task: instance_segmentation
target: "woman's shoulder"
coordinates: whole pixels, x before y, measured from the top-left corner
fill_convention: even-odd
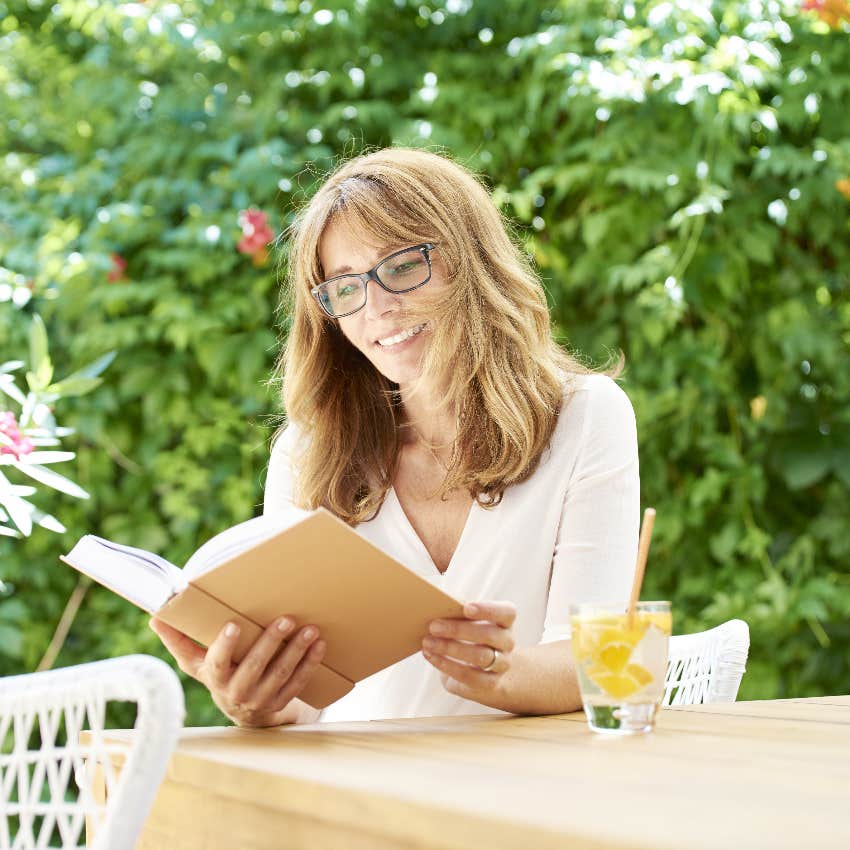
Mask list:
[[[626,393],[609,375],[597,373],[567,375],[564,388],[564,400],[550,446],[553,456],[558,458],[557,463],[585,475],[588,467],[598,461],[603,464],[630,463],[636,449],[637,431],[634,410]]]
[[[293,422],[287,421],[279,426],[271,440],[268,463],[269,477],[274,478],[282,474],[288,476],[293,474],[298,464],[300,455],[303,450],[305,437],[302,429]]]
[[[293,423],[289,421],[284,421],[277,427],[271,440],[271,454],[288,451],[297,442],[298,436],[298,427]]]
[[[633,411],[631,403],[626,393],[615,380],[608,375],[600,373],[589,373],[579,374],[574,373],[564,376],[564,409],[567,410],[574,405],[579,408],[590,409],[596,413]]]
[[[636,426],[634,410],[626,392],[610,376],[599,373],[565,375],[563,404],[559,415],[556,431],[563,443],[569,445],[583,442],[588,439],[600,438],[609,433],[622,436],[635,430]]]
[[[278,426],[271,440],[270,452],[272,459],[291,455],[298,449],[303,448],[304,442],[310,437],[304,427],[290,420],[286,420]]]

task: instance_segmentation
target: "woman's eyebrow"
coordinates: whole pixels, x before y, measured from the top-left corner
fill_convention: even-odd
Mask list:
[[[372,264],[372,268],[390,255],[408,246],[408,243],[396,243],[376,250],[376,257]],[[326,274],[326,279],[332,278],[354,271],[350,265],[343,265],[336,268],[330,273]]]

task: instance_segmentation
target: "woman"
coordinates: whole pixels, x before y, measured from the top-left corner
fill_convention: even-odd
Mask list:
[[[288,279],[292,321],[280,367],[288,425],[273,445],[265,496],[265,513],[283,513],[292,505],[327,508],[393,556],[467,604],[462,619],[433,622],[419,653],[365,680],[320,715],[324,721],[495,712],[542,714],[575,710],[581,703],[569,643],[569,603],[627,598],[636,556],[639,504],[636,430],[631,403],[609,376],[590,373],[552,341],[544,289],[511,239],[486,190],[468,171],[445,157],[417,150],[387,148],[343,164],[317,192],[293,227]],[[317,628],[284,617],[269,627],[240,664],[231,661],[237,627],[228,625],[206,651],[155,619],[152,624],[184,670],[207,685],[220,708],[239,725],[257,726],[316,721],[320,713],[296,698],[325,654]]]

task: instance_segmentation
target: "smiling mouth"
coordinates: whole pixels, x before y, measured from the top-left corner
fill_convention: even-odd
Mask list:
[[[400,332],[392,336],[376,340],[376,344],[382,347],[390,347],[398,344],[421,332],[428,324],[424,323]]]

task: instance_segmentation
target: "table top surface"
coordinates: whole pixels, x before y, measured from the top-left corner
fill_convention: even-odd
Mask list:
[[[169,769],[169,778],[265,808],[314,813],[316,818],[348,823],[352,829],[378,828],[396,839],[428,833],[430,846],[476,848],[603,848],[850,847],[850,696],[681,707],[663,710],[653,734],[610,738],[589,732],[582,713],[542,717],[470,716],[309,725],[267,730],[200,728],[184,730]]]

